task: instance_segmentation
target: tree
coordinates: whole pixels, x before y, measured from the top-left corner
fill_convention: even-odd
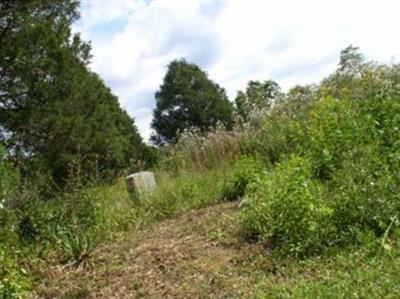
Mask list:
[[[239,90],[237,97],[235,98],[236,112],[244,121],[248,119],[249,114],[255,109],[269,109],[273,105],[277,98],[280,94],[280,89],[279,85],[275,82],[271,80],[268,80],[263,82],[255,81],[249,81],[245,92]]]
[[[164,78],[163,83],[155,94],[156,100],[156,107],[153,112],[153,117],[152,127],[156,132],[151,138],[154,143],[160,145],[166,143],[177,142],[179,133],[186,129],[193,128],[197,128],[204,132],[216,126],[219,122],[228,128],[232,123],[232,117],[233,107],[227,97],[224,89],[210,80],[205,72],[202,71],[197,65],[189,63],[183,59],[172,61],[168,66],[167,72]]]
[[[338,99],[349,97],[361,99],[365,94],[365,90],[375,90],[369,86],[362,83],[369,80],[375,67],[374,63],[366,61],[364,55],[359,50],[359,48],[350,45],[340,52],[340,59],[336,71],[327,78],[322,81],[320,89],[321,96],[330,95]]]
[[[103,177],[114,175],[128,166],[131,160],[141,159],[145,148],[133,120],[119,105],[118,100],[100,78],[88,69],[90,58],[90,45],[81,40],[80,36],[71,34],[71,25],[78,17],[78,2],[73,0],[50,1],[46,0],[24,1],[6,1],[0,2],[0,139],[14,156],[16,160],[31,169],[33,164],[44,171],[49,172],[58,183],[63,184],[68,177],[70,165],[79,161],[82,174],[98,174]]]
[[[350,45],[342,50],[340,54],[340,58],[337,71],[336,71],[338,75],[345,76],[354,77],[361,76],[362,72],[367,68],[368,64],[365,60],[364,55],[359,51],[359,47],[355,47]]]

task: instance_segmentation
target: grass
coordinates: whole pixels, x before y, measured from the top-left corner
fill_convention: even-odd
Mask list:
[[[110,243],[105,244],[98,249],[93,257],[93,268],[82,271],[70,268],[62,269],[56,266],[43,273],[44,277],[37,289],[37,295],[41,298],[81,298],[78,296],[102,298],[196,298],[201,294],[202,298],[242,298],[251,292],[254,281],[250,271],[239,266],[247,262],[249,256],[260,254],[264,248],[243,242],[238,231],[240,227],[236,217],[237,203],[226,203],[205,208],[188,211],[175,218],[157,223],[135,235],[128,232],[121,234]]]
[[[328,257],[316,257],[301,261],[287,261],[278,263],[274,270],[275,274],[273,275],[263,272],[259,272],[259,278],[255,293],[254,298],[400,298],[400,278],[398,274],[400,269],[400,253],[398,248],[394,254],[386,254],[382,256],[371,256],[371,252],[369,252],[364,249],[357,248],[343,252],[339,252]]]
[[[95,250],[91,259],[91,267],[81,270],[56,264],[43,269],[36,291],[37,298],[198,298],[201,293],[201,298],[398,298],[400,294],[400,252],[395,244],[385,250],[378,241],[365,246],[334,250],[328,255],[311,257],[306,259],[283,258],[270,251],[267,244],[244,239],[240,221],[237,217],[239,202],[230,202],[181,212],[175,217],[152,224],[135,233],[128,231],[115,234],[111,242],[104,242]]]
[[[343,248],[332,248],[320,256],[311,256],[305,259],[285,258],[271,248],[268,242],[249,239],[238,216],[240,202],[221,203],[225,185],[232,177],[232,169],[228,167],[196,172],[186,172],[178,176],[168,173],[158,173],[158,190],[153,194],[143,198],[141,202],[133,202],[126,192],[123,179],[110,188],[94,188],[91,192],[97,193],[100,199],[98,213],[98,229],[102,230],[103,239],[90,254],[85,268],[60,264],[58,260],[42,261],[41,267],[36,267],[33,296],[37,298],[196,298],[201,294],[201,298],[398,298],[400,294],[400,279],[398,275],[400,268],[400,251],[397,243],[385,234],[383,240],[372,237],[360,245]]]
[[[87,188],[74,187],[70,193],[61,194],[57,197],[48,201],[42,201],[31,191],[24,199],[20,214],[12,214],[7,218],[1,219],[3,225],[0,229],[0,241],[8,246],[0,248],[0,298],[30,298],[29,291],[42,279],[42,270],[51,267],[55,269],[71,269],[71,271],[85,272],[86,270],[97,266],[93,259],[98,247],[112,242],[123,233],[133,236],[142,230],[160,221],[173,218],[187,210],[201,208],[216,203],[220,200],[225,181],[230,169],[221,167],[213,170],[205,169],[201,172],[181,171],[179,174],[161,171],[157,172],[157,190],[138,201],[131,198],[127,192],[123,177],[114,186],[98,186]],[[84,291],[71,296],[83,296]]]

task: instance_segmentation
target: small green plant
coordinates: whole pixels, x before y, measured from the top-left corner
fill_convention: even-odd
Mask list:
[[[58,243],[62,252],[65,261],[71,261],[73,266],[78,267],[85,267],[88,263],[88,261],[92,252],[96,247],[96,243],[95,234],[89,231],[83,231],[80,229],[75,227],[70,229],[64,228],[58,232],[57,239],[58,237]]]

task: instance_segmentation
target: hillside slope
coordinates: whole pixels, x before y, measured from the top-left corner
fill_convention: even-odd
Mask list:
[[[243,239],[244,234],[239,225],[237,214],[239,208],[237,203],[224,203],[201,209],[186,211],[176,218],[159,222],[150,227],[135,234],[128,232],[122,233],[96,250],[90,260],[89,266],[83,269],[61,266],[57,262],[53,267],[43,268],[35,293],[35,298],[227,298],[399,298],[400,294],[400,260],[397,248],[389,252],[380,251],[376,252],[369,248],[351,247],[340,252],[334,252],[325,256],[316,256],[303,260],[291,258],[283,259],[271,252],[265,244]]]
[[[37,289],[37,295],[41,298],[201,298],[246,298],[251,294],[252,286],[255,282],[252,275],[253,260],[264,250],[260,244],[250,244],[240,239],[236,217],[237,204],[228,203],[186,212],[176,218],[158,223],[134,236],[130,233],[124,233],[112,242],[105,245],[95,252],[89,269],[80,270],[56,266],[43,273],[44,278]]]

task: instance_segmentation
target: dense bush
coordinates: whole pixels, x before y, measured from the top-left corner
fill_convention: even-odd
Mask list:
[[[245,194],[246,189],[248,185],[256,181],[258,176],[262,175],[266,169],[265,164],[261,160],[256,157],[250,156],[244,156],[236,162],[233,172],[230,178],[224,187],[223,194],[223,200],[227,200],[229,201],[237,199]]]
[[[397,98],[384,96],[377,90],[377,96],[361,100],[350,98],[338,99],[328,96],[315,102],[307,114],[300,118],[293,117],[284,123],[273,116],[265,119],[267,131],[273,133],[258,141],[265,156],[272,161],[280,161],[271,173],[258,179],[248,190],[242,212],[245,227],[251,232],[259,234],[271,240],[284,252],[308,254],[324,248],[328,245],[345,245],[362,241],[363,235],[372,233],[379,238],[390,227],[399,225],[398,217],[400,212],[399,188],[400,178],[398,174],[400,154],[399,132],[400,124],[400,103]],[[304,158],[287,158],[290,153]],[[367,80],[363,77],[356,80]]]
[[[378,236],[382,235],[392,222],[396,225],[400,224],[398,218],[400,211],[399,191],[400,191],[399,163],[400,153],[398,132],[400,123],[400,102],[392,99],[374,99],[363,102],[361,109],[362,114],[358,117],[358,121],[364,125],[360,131],[363,138],[359,138],[360,142],[353,138],[352,148],[343,157],[341,161],[341,168],[334,173],[330,186],[330,195],[335,204],[336,215],[335,221],[340,230],[353,234],[347,238],[344,234],[342,243],[353,237],[358,230],[373,230]]]
[[[278,246],[283,251],[288,254],[301,255],[305,253],[318,251],[327,241],[327,237],[331,231],[330,221],[333,211],[324,197],[322,184],[312,179],[310,162],[298,157],[292,157],[277,165],[276,169],[260,177],[250,186],[243,202],[241,216],[244,225],[247,230],[260,234],[262,238],[270,239],[273,245]]]

